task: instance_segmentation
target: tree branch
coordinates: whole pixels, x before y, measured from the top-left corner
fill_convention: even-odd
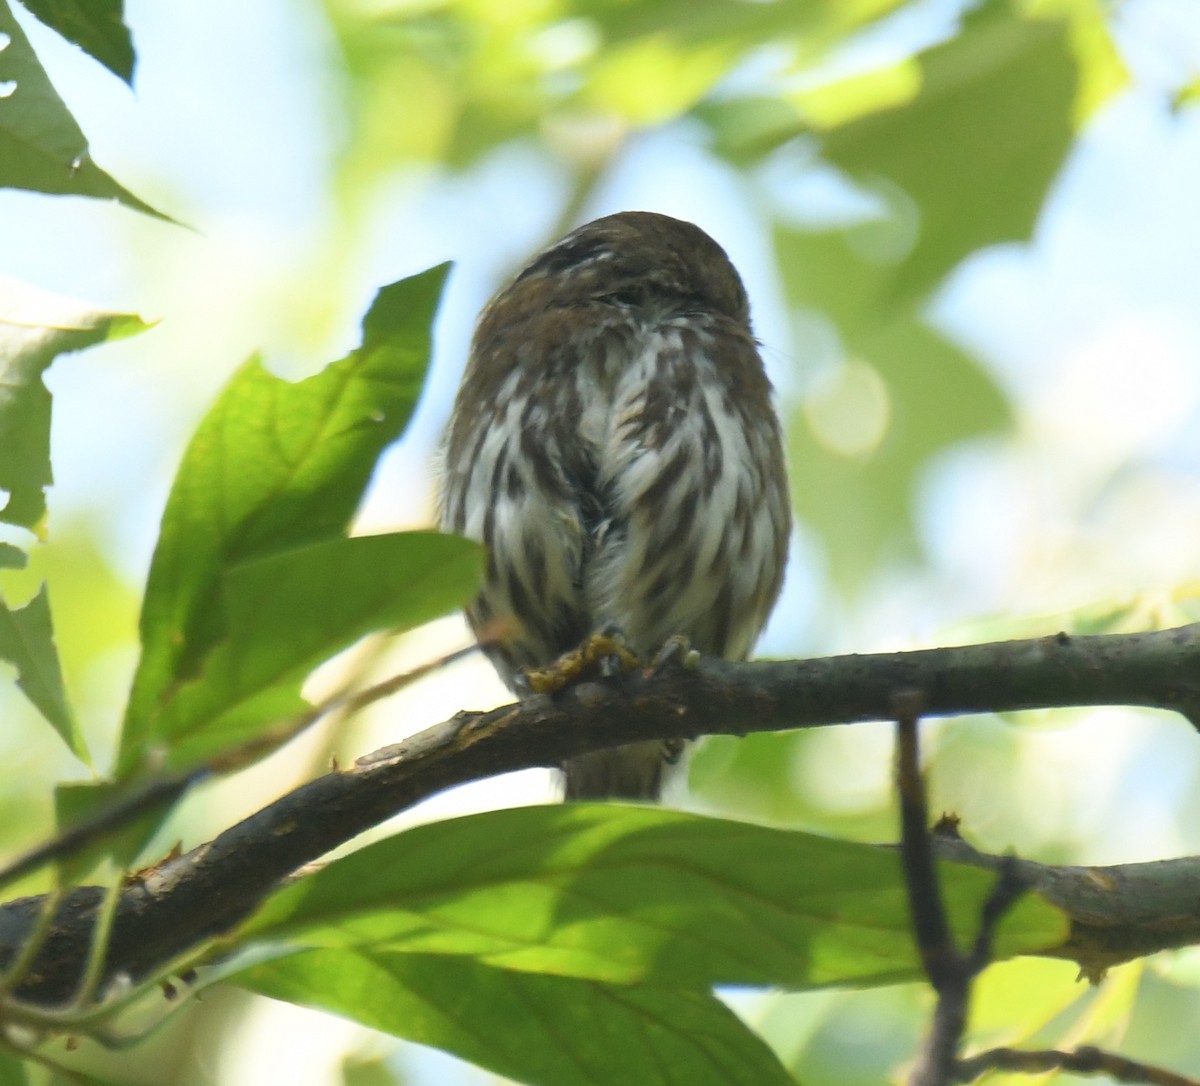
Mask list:
[[[1119,1083],[1142,1084],[1146,1086],[1200,1086],[1200,1081],[1151,1065],[1129,1059],[1088,1045],[1069,1052],[1053,1050],[1022,1051],[1009,1048],[993,1049],[959,1062],[955,1082],[968,1083],[993,1070],[1007,1070],[1033,1074],[1050,1071],[1066,1071],[1081,1074],[1102,1074]]]
[[[993,940],[997,924],[1025,890],[1011,862],[1005,862],[981,914],[979,930],[970,954],[964,954],[956,944],[945,910],[937,864],[934,839],[929,826],[926,786],[920,763],[918,722],[922,698],[918,692],[898,692],[894,699],[897,723],[895,779],[899,798],[901,830],[900,847],[913,930],[924,971],[937,996],[932,1023],[923,1050],[908,1080],[909,1086],[952,1086],[959,1063],[958,1052],[967,1021],[972,981],[991,961]]]
[[[449,787],[491,775],[536,766],[556,766],[569,756],[637,740],[781,730],[889,718],[897,691],[919,691],[925,716],[1119,703],[1170,709],[1200,721],[1200,624],[1160,632],[1073,638],[1064,634],[1040,639],[931,650],[786,662],[733,663],[705,658],[693,666],[672,665],[613,683],[582,682],[551,697],[537,696],[484,713],[464,713],[300,787],[195,850],[138,875],[120,897],[104,978],[146,975],[203,939],[231,928],[293,871],[409,806]],[[1109,965],[1156,950],[1200,941],[1200,906],[1195,895],[1200,858],[1101,869],[1048,867],[1020,861],[1021,879],[1073,917],[1070,939],[1044,953],[1075,959],[1093,976]],[[73,890],[59,907],[42,952],[14,994],[33,1003],[58,1004],[69,999],[78,982],[100,889],[85,887]],[[43,898],[28,898],[0,906],[0,968],[12,960],[36,924]],[[994,868],[1001,860],[976,853],[960,841],[937,845],[947,857]]]

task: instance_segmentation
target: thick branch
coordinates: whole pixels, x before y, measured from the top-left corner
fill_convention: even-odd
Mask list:
[[[535,766],[554,766],[580,753],[635,740],[770,731],[888,718],[896,691],[919,691],[925,716],[1110,703],[1173,709],[1200,721],[1200,624],[1162,632],[1082,638],[1058,637],[916,652],[742,664],[703,659],[694,667],[668,667],[652,675],[634,675],[620,685],[584,682],[550,698],[541,696],[485,713],[466,713],[304,785],[189,853],[142,875],[121,897],[106,974],[144,975],[205,937],[231,928],[287,875],[386,818],[447,787],[495,774]],[[1200,941],[1200,910],[1195,901],[1200,858],[1096,870],[1022,865],[1031,885],[1075,918],[1069,943],[1045,953],[1074,958],[1091,971],[1153,950]],[[85,953],[97,891],[82,887],[63,904],[44,952],[18,994],[29,1000],[56,1004],[70,998]],[[0,907],[0,965],[10,960],[33,925],[41,900],[34,897]],[[994,859],[960,851],[959,858],[991,866]]]

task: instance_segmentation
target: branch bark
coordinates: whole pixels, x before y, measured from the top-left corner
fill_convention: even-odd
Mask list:
[[[446,788],[483,777],[534,766],[554,766],[580,753],[639,740],[774,731],[890,718],[897,691],[919,691],[925,716],[1116,704],[1171,709],[1200,722],[1200,623],[1161,632],[1076,638],[1061,634],[1039,639],[891,654],[855,655],[803,661],[734,663],[704,658],[694,666],[668,666],[651,674],[635,673],[619,683],[582,682],[554,695],[456,717],[297,788],[207,843],[136,877],[120,897],[104,976],[141,978],[203,939],[230,929],[293,871],[398,812]],[[1106,868],[1047,867],[1021,860],[1022,878],[1072,918],[1071,937],[1044,954],[1075,959],[1088,974],[1152,951],[1200,941],[1200,857]],[[31,1002],[53,1006],[70,1000],[79,979],[100,891],[85,886],[71,892],[60,907],[35,966],[13,994]],[[28,898],[0,905],[0,967],[12,961],[36,922],[42,898]],[[992,868],[1003,862],[952,840],[938,842],[940,855]]]

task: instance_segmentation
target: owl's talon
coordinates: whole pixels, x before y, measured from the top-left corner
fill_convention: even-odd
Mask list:
[[[553,694],[590,675],[609,678],[640,668],[643,664],[629,646],[623,634],[616,625],[608,624],[600,631],[591,635],[577,648],[565,654],[548,667],[525,670],[522,676],[531,693]]]
[[[686,668],[694,667],[699,658],[699,654],[692,649],[689,638],[682,634],[676,634],[669,638],[658,651],[654,657],[650,667],[650,672],[656,672],[672,665],[680,665]]]
[[[526,672],[518,671],[512,675],[511,684],[513,691],[519,700],[525,700],[536,692],[535,688]]]

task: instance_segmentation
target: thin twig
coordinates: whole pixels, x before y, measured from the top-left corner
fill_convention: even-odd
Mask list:
[[[434,660],[427,662],[354,693],[346,695],[339,707],[347,716],[359,712],[370,705],[396,693],[422,678],[448,666],[479,651],[481,647],[475,643],[446,654]]]
[[[979,931],[970,955],[964,955],[954,941],[945,910],[929,823],[926,790],[920,764],[918,721],[925,700],[922,693],[910,690],[896,693],[893,702],[897,724],[896,775],[901,817],[901,854],[914,934],[925,972],[938,997],[931,1028],[921,1056],[909,1079],[910,1086],[949,1086],[957,1080],[958,1054],[968,1015],[971,981],[990,962],[992,941],[997,924],[1026,887],[1018,874],[1015,861],[1004,864],[982,911]]]
[[[85,1008],[96,1002],[96,996],[104,976],[104,968],[107,962],[111,936],[123,887],[123,879],[114,871],[112,883],[106,887],[96,914],[85,966],[79,987],[72,1001],[76,1008]]]
[[[0,975],[0,1000],[25,979],[33,962],[41,951],[50,932],[56,915],[66,892],[65,887],[57,886],[47,893],[40,904],[36,921],[26,940],[17,955]]]
[[[209,774],[208,767],[172,774],[153,781],[87,819],[64,830],[48,841],[26,852],[0,871],[0,889],[49,863],[66,859],[76,855],[97,841],[158,806],[174,802],[195,783]]]
[[[926,975],[938,991],[960,971],[961,959],[953,940],[943,903],[929,828],[926,791],[919,763],[919,742],[918,721],[924,699],[919,693],[912,691],[895,695],[897,728],[896,779],[899,798],[901,829],[900,849],[914,933]]]
[[[1151,1086],[1200,1086],[1200,1080],[1182,1075],[1090,1046],[1084,1046],[1070,1052],[1054,1050],[1023,1051],[1010,1048],[996,1048],[958,1062],[955,1083],[968,1083],[993,1070],[1017,1071],[1031,1074],[1049,1071],[1064,1071],[1082,1074],[1104,1074],[1118,1082]]]
[[[920,768],[918,721],[923,698],[918,692],[908,691],[895,695],[897,730],[896,776],[901,812],[901,852],[915,936],[926,974],[938,996],[930,1032],[922,1054],[909,1079],[910,1086],[947,1086],[971,1082],[993,1069],[1033,1073],[1058,1070],[1087,1074],[1104,1074],[1118,1082],[1151,1086],[1200,1086],[1200,1081],[1087,1045],[1070,1052],[1055,1050],[1023,1051],[1005,1047],[993,1049],[964,1060],[958,1054],[968,1015],[972,979],[990,963],[992,942],[997,924],[1028,887],[1015,857],[1003,857],[998,868],[998,879],[982,910],[980,928],[970,955],[964,956],[954,942],[942,903],[932,836],[929,831],[925,783]]]
[[[896,761],[896,780],[899,797],[901,828],[900,849],[913,931],[924,970],[938,997],[933,1021],[921,1055],[908,1080],[910,1086],[948,1086],[952,1083],[959,1045],[965,1028],[971,976],[970,969],[954,942],[944,908],[928,822],[926,791],[920,767],[918,720],[924,698],[916,691],[905,691],[893,697],[897,724]]]

